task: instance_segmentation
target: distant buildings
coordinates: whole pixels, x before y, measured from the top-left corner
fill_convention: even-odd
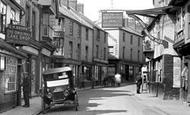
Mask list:
[[[108,40],[109,54],[108,61],[109,59],[108,76],[112,77],[117,73],[123,74],[122,75],[123,82],[124,81],[134,81],[135,79],[136,73],[138,73],[139,72],[141,67],[144,63],[145,62],[145,58],[143,52],[143,37],[141,34],[142,29],[136,21],[131,19],[131,18],[125,16],[126,14],[122,11],[118,11],[110,10],[106,11],[102,10],[101,15],[102,13],[102,21],[101,19],[102,26],[108,33]]]

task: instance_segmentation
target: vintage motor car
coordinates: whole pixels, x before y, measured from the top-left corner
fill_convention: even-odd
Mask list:
[[[71,106],[75,107],[76,112],[78,109],[78,95],[76,90],[74,86],[74,79],[72,71],[73,70],[69,67],[61,67],[59,68],[53,68],[48,70],[44,72],[43,73],[43,85],[41,93],[42,101],[42,111],[44,114],[48,110],[52,108],[52,106],[60,105],[67,106]]]

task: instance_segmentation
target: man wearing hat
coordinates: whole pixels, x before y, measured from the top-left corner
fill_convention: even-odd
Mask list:
[[[30,106],[29,99],[30,86],[29,77],[27,72],[24,72],[23,75],[23,79],[22,83],[23,91],[24,100],[25,104],[24,103],[23,107],[29,107]]]

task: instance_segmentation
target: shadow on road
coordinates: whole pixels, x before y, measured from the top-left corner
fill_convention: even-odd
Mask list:
[[[97,114],[99,115],[109,113],[118,113],[118,115],[121,111],[123,113],[127,112],[127,110],[123,110],[117,109],[115,110],[108,107],[106,108],[100,108],[102,107],[102,103],[99,102],[102,101],[106,103],[105,97],[106,98],[114,98],[116,99],[121,97],[134,96],[134,94],[130,91],[122,89],[125,85],[124,86],[118,87],[96,88],[98,89],[83,90],[79,92],[79,105],[80,103],[79,109],[80,111],[84,111],[88,113],[87,115],[91,115],[91,114],[95,115]],[[112,106],[118,106],[116,105],[109,105]],[[92,109],[89,109],[90,108]]]

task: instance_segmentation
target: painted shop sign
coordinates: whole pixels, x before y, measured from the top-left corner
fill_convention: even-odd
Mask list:
[[[24,26],[18,25],[9,25],[6,29],[6,38],[5,38],[7,42],[21,45],[27,45],[28,43],[31,39],[31,32],[29,28]]]
[[[62,31],[54,31],[54,37],[64,37],[64,32]]]
[[[102,27],[105,28],[120,27],[124,26],[123,25],[123,12],[102,12]]]

